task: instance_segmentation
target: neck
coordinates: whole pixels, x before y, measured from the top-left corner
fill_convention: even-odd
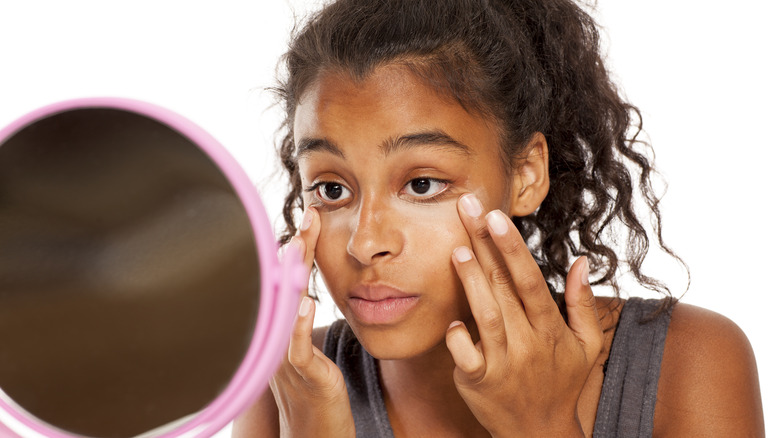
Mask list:
[[[458,432],[464,436],[479,436],[485,432],[472,413],[458,392],[453,379],[454,362],[446,344],[442,342],[427,352],[411,358],[395,360],[379,360],[378,365],[384,398],[388,413],[396,437],[408,435],[406,431],[417,436],[439,436],[443,435],[456,436]]]
[[[422,400],[434,402],[458,394],[453,379],[454,362],[445,344],[441,343],[425,354],[411,358],[395,360],[379,360],[379,367],[384,394],[394,394],[402,392],[406,395],[412,395]]]

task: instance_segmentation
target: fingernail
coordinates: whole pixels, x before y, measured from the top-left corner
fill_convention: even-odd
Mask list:
[[[503,214],[498,210],[492,211],[486,216],[488,224],[494,234],[501,236],[507,233],[508,229],[508,225],[507,220]]]
[[[308,297],[303,297],[300,304],[299,308],[298,313],[300,317],[304,317],[308,315],[310,312],[312,308],[312,300]]]
[[[455,256],[458,261],[458,262],[463,263],[468,261],[471,260],[471,253],[467,247],[462,246],[457,248],[454,251]]]
[[[581,281],[584,286],[589,286],[589,263],[587,258],[586,257],[583,266],[581,270]]]
[[[475,218],[479,216],[482,212],[482,206],[479,200],[472,194],[466,194],[461,199],[461,203],[465,212],[470,216]]]
[[[306,231],[311,225],[313,220],[313,216],[309,208],[308,207],[305,211],[303,216],[301,222],[299,229],[302,231]]]
[[[288,251],[293,248],[297,251],[300,256],[303,257],[304,255],[304,243],[303,241],[300,237],[296,236],[291,239],[289,243],[288,242],[287,251]]]
[[[454,321],[449,325],[448,330],[453,328],[454,327],[461,325],[463,325],[464,324],[460,321],[456,320],[457,321]]]

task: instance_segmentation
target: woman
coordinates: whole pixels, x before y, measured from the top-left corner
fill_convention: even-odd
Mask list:
[[[618,95],[602,64],[595,23],[570,1],[384,0],[343,0],[328,5],[297,33],[285,58],[289,76],[279,89],[288,114],[280,153],[293,184],[284,209],[288,228],[283,240],[302,248],[307,264],[315,263],[346,320],[312,334],[313,302],[303,297],[288,356],[265,395],[234,424],[234,436],[651,436],[762,436],[763,424],[756,368],[750,344],[736,325],[715,313],[674,302],[664,284],[641,270],[649,239],[637,210],[649,208],[661,248],[675,256],[661,241],[659,204],[649,182],[653,169],[646,146],[637,141],[631,123],[640,113]],[[616,276],[621,259],[640,285],[664,294],[662,300],[618,300]],[[594,298],[590,284],[613,285],[617,298]],[[299,228],[292,221],[296,208],[305,208]]]

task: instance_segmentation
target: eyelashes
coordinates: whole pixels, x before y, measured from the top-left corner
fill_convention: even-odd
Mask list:
[[[451,185],[451,181],[438,178],[426,177],[420,177],[409,180],[402,188],[399,194],[400,197],[411,202],[423,204],[437,203],[441,197],[448,193]],[[313,192],[316,199],[321,203],[328,207],[338,207],[348,203],[353,195],[352,191],[343,184],[333,181],[319,181],[304,189],[307,192]]]

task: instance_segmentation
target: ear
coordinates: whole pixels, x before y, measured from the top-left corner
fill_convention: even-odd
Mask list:
[[[549,181],[548,148],[545,136],[539,132],[535,132],[528,143],[522,156],[513,161],[512,196],[510,203],[510,210],[511,216],[528,216],[537,209],[548,194],[550,182]]]

